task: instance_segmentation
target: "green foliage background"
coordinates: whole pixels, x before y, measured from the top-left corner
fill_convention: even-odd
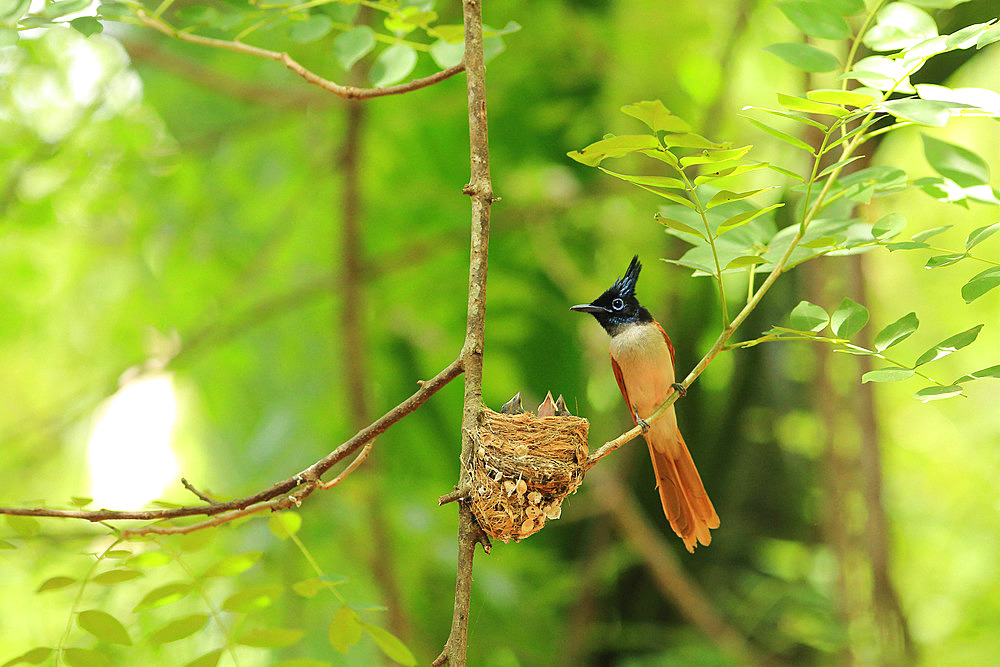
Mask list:
[[[364,256],[363,351],[345,351],[340,287],[345,104],[268,61],[181,43],[123,23],[95,36],[55,27],[0,51],[0,417],[0,504],[64,504],[89,492],[85,445],[99,407],[129,368],[167,358],[182,406],[174,444],[185,476],[201,488],[232,497],[264,488],[321,457],[451,361],[462,345],[466,313],[468,133],[462,75],[415,93],[365,102],[360,156]],[[590,0],[485,4],[488,24],[521,23],[487,71],[494,190],[502,199],[493,209],[484,394],[494,408],[519,390],[537,401],[550,389],[591,420],[591,448],[630,426],[607,363],[604,332],[566,309],[599,294],[638,251],[646,264],[640,295],[674,339],[681,373],[693,366],[718,332],[718,298],[712,284],[655,258],[679,256],[686,248],[651,220],[658,198],[569,160],[565,153],[635,124],[617,110],[625,102],[658,98],[705,136],[753,145],[758,158],[801,170],[801,156],[735,114],[744,105],[774,106],[774,92],[798,93],[805,76],[762,48],[802,37],[771,2],[674,3]],[[824,664],[841,655],[866,664],[880,661],[870,607],[845,605],[842,589],[870,589],[868,553],[831,544],[830,521],[856,536],[868,518],[860,495],[829,498],[827,436],[836,443],[837,474],[859,478],[858,372],[847,354],[817,362],[819,350],[806,342],[725,352],[678,405],[680,423],[723,522],[710,547],[688,556],[662,519],[642,444],[627,446],[591,473],[620,476],[718,613],[760,650],[798,664]],[[257,628],[287,628],[304,633],[289,649],[236,648],[242,665],[304,657],[364,666],[386,659],[370,638],[331,658],[328,628],[341,602],[332,594],[304,597],[291,588],[315,574],[295,541],[277,537],[263,517],[218,529],[204,545],[164,537],[164,552],[182,555],[134,580],[87,586],[82,607],[115,614],[136,646],[117,646],[70,618],[78,584],[34,593],[51,576],[81,577],[110,543],[101,526],[52,520],[0,523],[0,660],[55,643],[68,626],[68,646],[102,649],[118,664],[184,664],[227,643],[218,621],[236,635]],[[909,382],[880,384],[874,392],[894,584],[921,664],[985,663],[1000,652],[1000,516],[997,387],[987,378],[968,386],[968,398],[920,405]],[[727,664],[732,658],[684,619],[586,483],[544,532],[476,560],[469,659],[475,665]],[[456,481],[461,390],[457,381],[377,440],[370,461],[340,486],[303,504],[298,540],[364,620],[396,632],[423,665],[437,654],[450,622],[455,563],[454,510],[435,503]],[[1000,289],[966,306],[960,295],[968,269],[923,270],[926,254],[878,251],[865,255],[866,294],[839,292],[867,305],[880,326],[916,309],[922,327],[900,346],[913,356],[953,333],[986,322],[975,346],[935,363],[948,378],[998,363]],[[872,163],[904,166],[910,179],[934,175],[923,156],[920,132],[970,148],[1000,166],[1000,126],[989,120],[955,120],[944,129],[904,129],[882,141]],[[947,206],[914,189],[873,202],[867,218],[901,212],[909,234],[950,223],[943,247],[960,248],[968,230],[997,222],[997,208]],[[813,285],[838,281],[851,267],[843,257],[783,279],[743,329],[749,339],[782,319]],[[1000,89],[1000,48],[951,53],[919,72],[920,82]],[[941,33],[996,17],[989,0],[973,0],[937,13]],[[210,613],[209,625],[188,640],[154,646],[145,640],[173,619]],[[348,80],[331,53],[332,36],[296,49],[295,56],[338,82]],[[346,354],[361,354],[369,370],[362,383],[372,415],[351,415]],[[148,592],[176,580],[205,586],[164,608],[132,611]],[[212,564],[242,551],[262,554],[246,570],[203,579]],[[205,610],[248,588],[265,601],[234,612]],[[444,23],[461,22],[457,5],[437,6]],[[185,504],[193,499],[177,482],[164,499]],[[824,367],[833,395],[813,395]],[[979,247],[983,256],[997,258],[996,236]],[[431,61],[419,60],[416,75],[434,72]],[[127,547],[136,553],[160,549],[141,542]]]

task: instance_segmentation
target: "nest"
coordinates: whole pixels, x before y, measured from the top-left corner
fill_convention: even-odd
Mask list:
[[[471,508],[481,527],[493,538],[518,541],[539,531],[547,520],[560,518],[563,498],[576,491],[583,479],[588,452],[587,437],[589,422],[584,418],[569,416],[537,417],[529,413],[515,414],[501,414],[485,407],[483,414],[472,462]]]

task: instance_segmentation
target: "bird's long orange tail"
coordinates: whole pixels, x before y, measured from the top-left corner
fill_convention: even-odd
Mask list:
[[[652,442],[648,443],[664,513],[674,531],[683,541],[688,551],[693,553],[697,543],[707,546],[711,541],[710,529],[719,528],[720,520],[708,496],[689,451],[679,431],[676,431],[676,447],[663,448],[674,453],[676,457],[654,446]]]

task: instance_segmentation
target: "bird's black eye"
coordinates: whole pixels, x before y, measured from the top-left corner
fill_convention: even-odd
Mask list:
[[[612,306],[614,310],[622,310],[624,307],[624,301],[620,298],[615,298],[612,302]]]

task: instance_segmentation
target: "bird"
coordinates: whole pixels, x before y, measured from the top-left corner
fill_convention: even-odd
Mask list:
[[[537,417],[547,417],[556,416],[557,408],[552,396],[551,391],[548,391],[544,401],[539,406],[537,412]]]
[[[525,412],[522,405],[521,393],[517,392],[510,400],[501,407],[501,414],[521,414]]]
[[[555,416],[573,416],[566,405],[565,400],[562,394],[560,394],[555,403]]]
[[[720,520],[705,489],[691,455],[679,430],[673,405],[654,423],[650,424],[643,420],[664,403],[673,390],[686,395],[685,387],[675,381],[674,348],[664,329],[638,301],[636,290],[641,264],[637,254],[632,259],[624,275],[616,280],[612,286],[590,303],[572,306],[570,310],[592,314],[610,336],[611,365],[619,388],[634,422],[641,427],[648,446],[664,513],[674,531],[682,540],[687,550],[693,553],[697,544],[708,546],[711,541],[710,529],[719,528]]]

